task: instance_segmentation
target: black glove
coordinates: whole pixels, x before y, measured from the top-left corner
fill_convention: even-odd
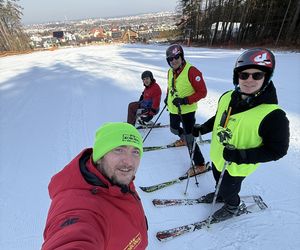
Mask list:
[[[177,107],[182,106],[180,105],[188,104],[188,98],[186,97],[182,98],[176,97],[173,101],[172,103]]]
[[[225,147],[223,151],[223,157],[226,161],[231,162],[235,162],[233,163],[240,164],[247,163],[247,155],[245,151],[246,150],[231,149],[227,147]]]
[[[202,130],[201,132],[202,128],[201,130],[202,125],[198,124],[196,124],[193,126],[192,133],[194,137],[199,137],[199,134],[203,135],[202,134]]]
[[[198,137],[200,133],[200,135],[203,135],[208,133],[212,131],[208,131],[207,127],[203,125],[199,124],[195,124],[192,130],[192,133],[194,137]]]

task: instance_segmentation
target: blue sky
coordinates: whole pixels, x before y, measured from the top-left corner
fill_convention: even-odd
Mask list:
[[[23,7],[23,16],[22,21],[24,24],[41,23],[51,21],[56,21],[80,19],[92,17],[109,17],[152,12],[167,11],[174,11],[177,5],[177,0],[111,0],[107,1],[95,0],[84,0],[86,1],[78,0],[20,0],[19,5]]]

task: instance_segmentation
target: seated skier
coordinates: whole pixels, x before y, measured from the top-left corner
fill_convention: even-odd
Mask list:
[[[145,88],[139,100],[134,102],[129,103],[128,110],[127,123],[131,124],[135,126],[136,122],[142,125],[151,125],[151,121],[154,116],[159,112],[161,96],[161,88],[156,82],[151,71],[144,71],[141,76],[142,81]]]

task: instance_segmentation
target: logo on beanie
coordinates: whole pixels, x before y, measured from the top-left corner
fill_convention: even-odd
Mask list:
[[[138,144],[140,143],[138,137],[134,136],[136,135],[128,134],[123,134],[122,141],[124,142],[128,142]]]

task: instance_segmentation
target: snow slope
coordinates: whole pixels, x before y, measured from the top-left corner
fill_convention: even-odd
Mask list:
[[[145,70],[151,70],[164,92],[165,97],[167,65],[165,58],[166,46],[125,45],[121,46],[104,46],[66,49],[0,58],[0,238],[0,249],[7,250],[21,249],[26,250],[39,250],[43,240],[42,236],[48,208],[50,203],[47,186],[51,176],[63,168],[81,149],[92,145],[95,131],[102,123],[110,121],[126,121],[128,102],[138,99],[143,88],[139,75]],[[153,208],[151,201],[155,198],[184,198],[186,181],[150,194],[139,191],[149,222],[149,250],[162,249],[166,250],[221,249],[229,250],[238,249],[300,249],[299,231],[300,227],[300,163],[300,117],[299,84],[300,54],[279,51],[275,53],[277,61],[276,70],[273,79],[277,88],[280,104],[287,114],[290,121],[291,135],[288,155],[279,161],[262,164],[258,170],[244,181],[241,194],[260,194],[270,207],[265,212],[250,214],[186,235],[165,243],[158,242],[155,237],[156,231],[174,227],[206,218],[211,212],[211,205],[202,205],[162,208]],[[232,70],[235,60],[242,51],[233,50],[196,48],[185,48],[185,57],[202,71],[208,87],[208,97],[199,102],[199,108],[197,112],[197,122],[201,123],[214,114],[218,99],[223,92],[232,88]],[[183,174],[189,166],[188,150],[184,147],[145,153],[135,182],[137,187],[141,185],[150,185],[173,179]],[[196,187],[194,179],[190,181],[187,198],[195,198],[214,190],[213,174],[208,173],[198,177],[199,187]],[[145,146],[165,144],[178,139],[165,128],[153,130],[145,142]],[[168,113],[165,111],[159,121],[168,123]],[[209,144],[202,148],[204,155],[208,161]]]

